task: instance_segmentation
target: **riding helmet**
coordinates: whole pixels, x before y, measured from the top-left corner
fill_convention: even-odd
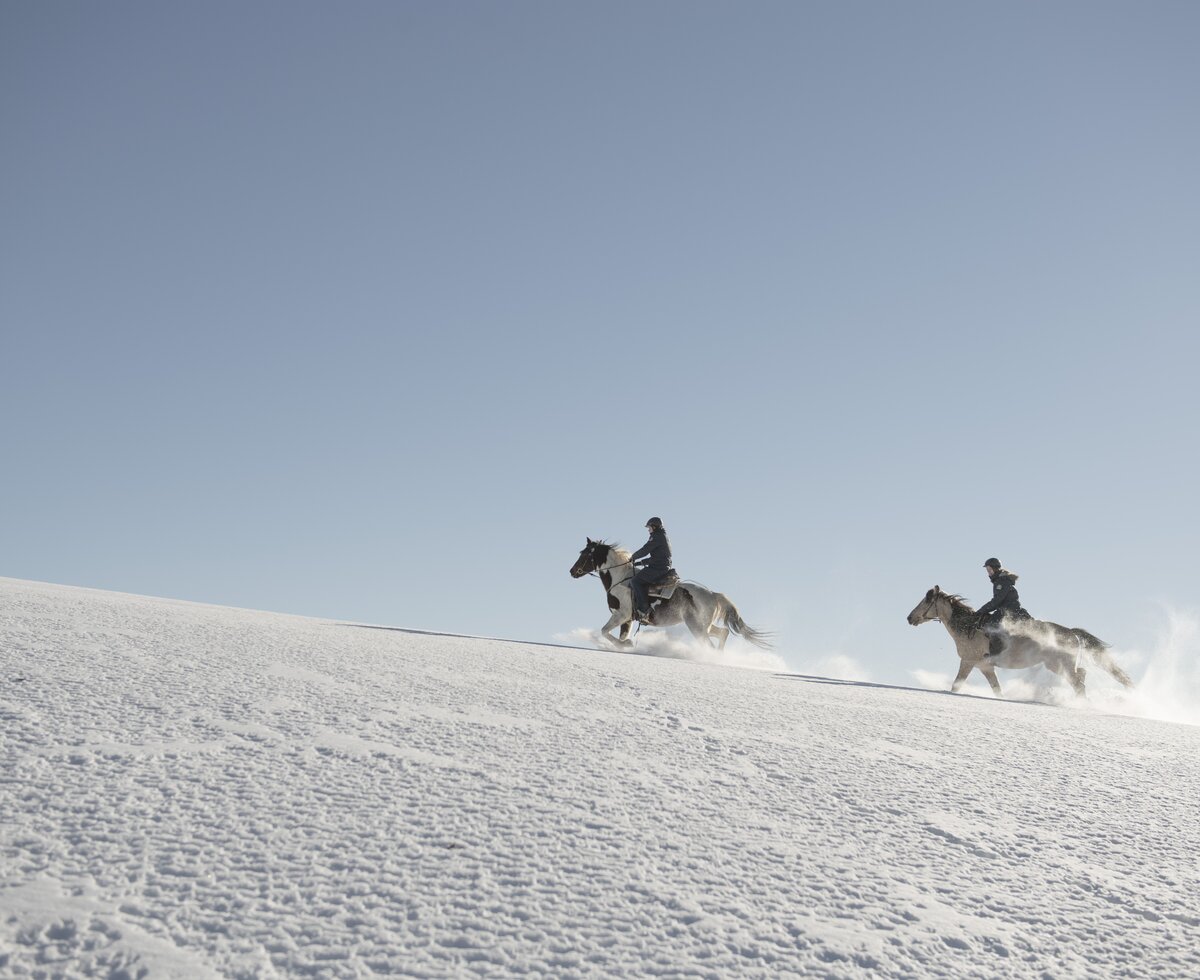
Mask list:
[[[646,522],[645,526],[653,530],[663,528],[663,523],[660,517],[652,517]]]
[[[993,557],[986,560],[983,567],[991,567],[998,571],[1002,568],[1001,563],[998,558]]]

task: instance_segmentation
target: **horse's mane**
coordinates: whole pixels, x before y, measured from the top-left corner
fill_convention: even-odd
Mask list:
[[[615,555],[620,561],[628,562],[630,559],[630,553],[624,549],[617,543],[611,543],[599,538],[594,543],[605,547],[609,549],[611,555]]]
[[[962,595],[956,594],[947,594],[943,593],[944,598],[948,599],[951,605],[951,623],[957,623],[961,622],[968,617],[976,617],[976,611],[965,599]]]

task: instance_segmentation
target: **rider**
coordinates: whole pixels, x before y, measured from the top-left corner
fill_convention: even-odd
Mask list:
[[[631,561],[638,563],[638,559],[645,559],[631,580],[634,605],[634,614],[638,621],[644,623],[648,621],[650,613],[647,585],[660,583],[668,578],[672,571],[672,557],[670,544],[661,519],[653,516],[647,521],[645,526],[650,532],[649,539],[645,545],[632,554]]]
[[[1000,654],[1004,645],[1004,634],[1006,625],[1014,621],[1033,618],[1022,606],[1015,585],[1019,576],[1003,568],[999,560],[993,557],[983,563],[993,586],[993,598],[978,610],[979,626],[989,637],[989,650],[987,656],[994,657]]]

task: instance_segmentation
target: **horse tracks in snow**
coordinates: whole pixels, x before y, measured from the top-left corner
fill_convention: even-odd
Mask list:
[[[17,977],[550,976],[1200,976],[1200,728],[1079,711],[609,653],[361,628],[325,621],[0,579],[0,974]]]

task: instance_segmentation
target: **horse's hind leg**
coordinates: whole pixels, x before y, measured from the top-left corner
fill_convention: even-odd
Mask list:
[[[726,621],[725,625],[718,626],[717,621],[725,612],[723,606],[718,602],[713,608],[707,632],[709,636],[717,637],[718,649],[724,650],[730,631]]]
[[[689,592],[681,589],[671,601],[675,611],[694,638],[707,647],[712,647],[713,623],[715,616],[715,607],[710,607],[708,603],[699,600]],[[718,645],[723,647],[723,642]]]
[[[1086,670],[1081,667],[1076,667],[1072,659],[1068,656],[1063,656],[1062,658],[1054,661],[1047,660],[1046,665],[1050,670],[1066,680],[1070,683],[1076,695],[1081,697],[1086,696],[1085,682]]]
[[[706,622],[701,612],[692,605],[683,614],[684,623],[694,638],[708,647],[712,646],[711,638],[714,632],[712,621]],[[719,642],[719,648],[724,649],[724,640],[728,634],[727,630]]]
[[[684,617],[685,624],[694,638],[704,644],[705,646],[712,647],[711,636],[711,629],[698,617],[692,613],[688,613]]]
[[[718,626],[717,621],[723,611],[719,604],[713,608],[706,635],[717,638],[718,649],[724,650],[730,631],[727,625]]]
[[[1107,650],[1102,649],[1089,651],[1099,665],[1109,673],[1123,686],[1132,689],[1134,685],[1131,679],[1116,663]]]

